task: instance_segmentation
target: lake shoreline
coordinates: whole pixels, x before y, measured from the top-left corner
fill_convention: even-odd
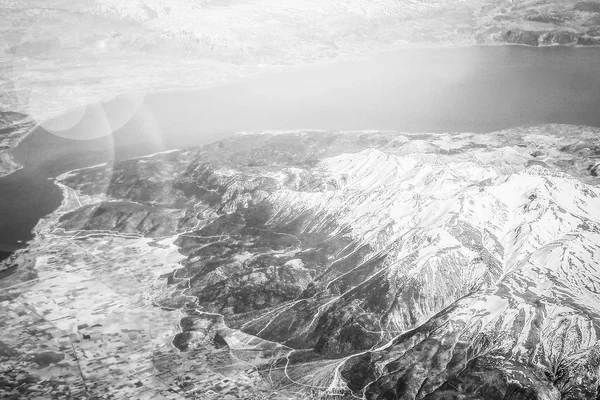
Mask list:
[[[242,132],[278,132],[295,130],[348,131],[393,131],[411,133],[456,132],[489,133],[508,128],[552,124],[600,126],[595,106],[600,103],[600,96],[595,88],[600,87],[600,80],[593,67],[594,60],[600,59],[600,51],[560,45],[535,48],[525,45],[469,45],[462,46],[388,50],[373,59],[328,62],[270,71],[249,79],[240,77],[241,83],[224,83],[211,88],[159,89],[146,94],[142,113],[97,147],[93,141],[69,140],[44,130],[41,122],[24,132],[15,148],[9,150],[21,168],[0,179],[0,190],[15,196],[0,200],[0,221],[5,220],[0,230],[5,235],[0,242],[0,250],[25,246],[36,223],[30,214],[47,215],[60,203],[63,195],[51,181],[63,173],[103,163],[150,155],[164,151],[198,146]],[[10,235],[22,241],[22,246],[10,240]]]
[[[457,43],[401,43],[386,49],[382,49],[363,57],[358,57],[350,55],[343,55],[331,59],[321,60],[319,62],[296,65],[274,65],[264,66],[265,70],[248,75],[244,75],[224,82],[209,82],[205,85],[181,86],[153,86],[151,91],[133,88],[124,92],[116,94],[109,99],[104,99],[93,102],[88,102],[79,106],[63,110],[51,116],[37,121],[35,116],[28,116],[23,121],[19,121],[19,125],[34,122],[35,124],[13,142],[8,144],[8,148],[0,151],[0,156],[6,154],[7,162],[0,157],[0,178],[17,171],[24,166],[14,161],[13,153],[20,143],[33,132],[48,121],[68,114],[97,103],[109,103],[119,96],[131,94],[142,94],[146,96],[158,96],[165,94],[187,93],[197,91],[217,89],[276,74],[295,72],[309,71],[342,63],[353,63],[390,55],[402,51],[420,50],[451,49],[486,48],[515,47],[533,49],[561,48],[570,49],[598,49],[600,45],[560,44],[542,44],[535,46],[526,44],[497,42],[487,43],[475,43],[471,42]],[[2,165],[7,165],[10,161],[14,162],[12,170],[9,165],[6,173],[2,171]],[[23,112],[23,110],[6,110],[3,112]],[[492,129],[484,133],[494,132]]]

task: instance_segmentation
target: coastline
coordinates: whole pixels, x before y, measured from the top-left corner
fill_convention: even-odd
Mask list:
[[[25,243],[23,247],[18,249],[13,252],[5,259],[0,261],[0,272],[4,271],[11,268],[23,269],[35,273],[35,261],[27,254],[32,250],[36,251],[36,245],[39,239],[50,233],[49,227],[53,225],[59,220],[61,216],[75,210],[84,204],[87,198],[76,194],[75,190],[61,182],[77,171],[104,166],[107,164],[103,163],[91,166],[78,168],[63,173],[56,177],[52,183],[60,188],[62,197],[61,204],[54,210],[45,216],[40,218],[32,230],[33,238]],[[0,280],[0,288],[5,288],[6,280]],[[22,265],[17,261],[25,261]],[[24,281],[17,284],[23,284],[28,283]],[[84,200],[83,204],[80,200]]]
[[[24,119],[19,121],[12,125],[5,128],[6,129],[15,129],[10,132],[5,137],[0,140],[0,178],[7,176],[23,168],[23,166],[14,159],[14,151],[24,139],[36,129],[40,124],[34,122],[33,118],[28,116]]]
[[[164,386],[154,373],[154,352],[176,355],[177,349],[171,348],[169,339],[177,333],[175,327],[179,320],[179,314],[154,307],[147,297],[165,282],[160,277],[176,268],[182,256],[177,253],[174,245],[166,240],[163,246],[150,246],[155,240],[139,237],[128,237],[105,235],[101,237],[89,237],[80,242],[79,237],[55,228],[61,216],[95,199],[77,195],[73,189],[61,182],[69,173],[97,166],[76,169],[62,174],[53,181],[61,189],[63,199],[59,207],[48,215],[40,219],[34,230],[34,237],[25,248],[14,252],[15,271],[0,281],[2,307],[6,315],[12,318],[10,327],[5,334],[5,340],[20,344],[24,354],[38,348],[44,348],[57,354],[66,361],[63,369],[49,369],[44,374],[44,379],[58,379],[66,383],[73,396],[79,398],[89,391],[84,382],[96,379],[96,366],[102,366],[102,372],[117,367],[119,372],[110,382],[120,381],[119,389],[128,395],[140,390],[135,383],[141,381],[151,390],[162,391]],[[91,361],[86,353],[88,346],[95,346],[95,335],[102,335],[105,346],[98,351],[132,358],[126,368],[111,356]],[[123,254],[119,261],[106,260],[102,253],[94,250],[94,245],[105,245],[107,240],[114,246],[136,249],[131,256]],[[37,364],[18,356],[4,361],[15,370],[38,379]],[[36,321],[41,329],[65,346],[48,344],[44,335],[20,336],[23,324],[28,325]],[[118,326],[119,335],[106,335],[100,326]],[[68,299],[69,307],[64,307],[60,299]],[[27,311],[14,318],[13,312]],[[64,368],[70,369],[66,382]],[[124,323],[120,317],[127,316]]]
[[[151,85],[145,88],[133,87],[114,91],[102,97],[69,108],[57,110],[50,115],[46,115],[38,121],[39,116],[30,115],[14,124],[5,128],[19,130],[19,126],[23,126],[23,132],[12,132],[0,141],[0,178],[8,175],[24,167],[14,160],[13,153],[20,143],[39,126],[43,126],[46,121],[98,102],[106,103],[123,94],[142,94],[159,95],[164,93],[171,94],[179,92],[189,92],[206,89],[215,89],[242,82],[246,80],[259,78],[272,74],[276,74],[294,71],[306,71],[345,62],[358,62],[376,57],[388,55],[401,50],[461,49],[462,48],[515,46],[531,48],[539,48],[560,47],[576,49],[600,48],[600,45],[583,45],[576,43],[563,44],[553,43],[541,43],[537,46],[523,43],[511,43],[496,41],[479,43],[473,40],[465,40],[457,42],[425,42],[415,43],[405,42],[393,44],[380,49],[375,50],[367,55],[349,53],[319,60],[315,62],[309,62],[292,65],[286,64],[269,64],[246,66],[245,72],[224,80],[214,81],[198,82],[187,85]],[[21,113],[26,111],[18,109],[8,111]]]
[[[43,126],[43,122],[35,123],[33,117],[28,117],[16,123],[17,129],[9,134],[13,136],[14,140],[11,148],[0,151],[0,160],[4,157],[13,162],[11,170],[7,168],[5,174],[0,173],[0,177],[8,175],[23,168],[23,166],[14,161],[13,152],[23,140],[36,130],[40,125]],[[285,68],[288,71],[296,71],[318,69],[324,65],[333,64],[337,64],[350,61],[358,61],[353,57],[349,59],[340,58],[323,62],[306,64]],[[273,130],[261,129],[256,130],[243,131],[238,131],[232,132],[233,135],[256,134],[278,134],[297,131],[299,129],[277,129]],[[502,43],[480,44],[471,43],[462,45],[444,46],[436,45],[431,48],[468,48],[491,47],[502,47],[508,44]],[[149,93],[153,95],[159,95],[163,93],[178,93],[190,91],[201,90],[203,87],[189,87],[185,88],[156,89]],[[283,68],[270,67],[256,76],[269,76],[270,73],[279,73],[285,69]],[[391,54],[402,49],[406,49],[409,47],[401,46],[391,50],[375,52],[376,55]],[[83,167],[68,171],[56,178],[60,180],[65,174],[69,174],[81,169],[91,168],[95,166]],[[550,47],[579,48],[571,45],[554,45],[550,46],[543,46],[540,48]],[[300,130],[323,131],[323,129],[305,127]],[[534,47],[522,44],[509,44],[509,46]],[[410,49],[426,49],[429,47],[415,46]],[[231,82],[217,84],[214,87],[232,84]],[[411,134],[429,133],[426,131],[419,132],[405,132]],[[489,133],[498,131],[498,129],[493,129],[485,132]],[[150,157],[158,153],[140,156],[143,157]],[[466,132],[464,131],[452,131],[458,134]],[[174,149],[157,152],[159,153],[164,152],[174,151]],[[139,90],[132,93],[140,93],[144,91]],[[386,129],[374,129],[377,131],[382,131]],[[358,131],[370,131],[360,129]],[[64,187],[62,193],[64,199]],[[540,125],[538,124],[532,124],[531,126]],[[24,243],[25,248],[29,245]],[[36,225],[37,228],[41,220]],[[326,129],[327,132],[332,129]]]

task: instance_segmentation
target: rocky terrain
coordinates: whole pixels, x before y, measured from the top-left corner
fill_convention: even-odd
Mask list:
[[[7,175],[17,170],[20,166],[15,163],[12,157],[12,149],[15,148],[18,143],[33,127],[33,121],[25,115],[13,112],[0,112],[0,177]]]
[[[600,3],[596,1],[553,2],[549,1],[513,1],[511,2],[494,2],[484,5],[480,10],[479,17],[481,30],[475,35],[482,42],[494,41],[535,46],[552,45],[600,45],[599,27]]]
[[[36,240],[10,262],[16,264],[40,254],[53,254],[55,266],[79,263],[78,272],[92,267],[102,282],[113,279],[99,271],[129,271],[138,280],[148,314],[164,309],[164,318],[179,318],[179,326],[169,339],[178,352],[170,354],[170,362],[194,369],[207,364],[211,374],[231,368],[239,362],[257,373],[252,391],[235,381],[239,397],[309,398],[428,399],[586,399],[598,397],[600,363],[598,344],[600,249],[599,130],[585,127],[550,125],[482,134],[406,134],[395,132],[275,132],[242,134],[201,148],[173,151],[105,166],[82,169],[58,178],[66,197],[62,207],[38,225]],[[7,301],[41,307],[27,298],[37,291],[30,275],[15,273],[2,281],[12,288]],[[153,273],[156,266],[135,261],[135,252],[118,250],[146,246],[149,260],[162,260],[161,249],[176,248],[181,258]],[[191,399],[208,381],[197,374],[185,385],[157,375],[154,380]],[[117,387],[84,366],[83,378],[90,395],[109,396]],[[40,369],[21,365],[35,387]],[[138,289],[111,281],[107,285],[120,293]],[[98,333],[110,325],[95,318]],[[21,353],[4,356],[6,360],[24,359]],[[206,354],[229,354],[206,362]],[[162,375],[166,367],[148,359]],[[155,347],[167,343],[165,338],[154,340]],[[86,349],[85,358],[95,360]]]

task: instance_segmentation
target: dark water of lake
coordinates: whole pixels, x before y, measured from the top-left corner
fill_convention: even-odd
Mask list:
[[[435,49],[411,49],[395,51],[364,61],[343,62],[268,75],[210,89],[179,92],[161,92],[147,95],[135,117],[111,135],[93,140],[72,140],[56,136],[39,127],[19,145],[15,152],[16,160],[26,167],[0,181],[0,252],[13,250],[31,238],[31,230],[40,218],[54,210],[61,203],[61,192],[51,181],[57,175],[72,169],[168,149],[204,144],[240,130],[309,128],[342,130],[383,129],[417,132],[471,131],[485,132],[517,126],[554,123],[600,126],[600,48],[494,46]],[[96,129],[98,120],[86,114],[79,124],[66,132],[65,137],[81,137]],[[120,109],[115,102],[106,104],[106,108]]]

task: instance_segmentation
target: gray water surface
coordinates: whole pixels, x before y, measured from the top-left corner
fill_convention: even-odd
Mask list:
[[[0,178],[0,251],[13,251],[32,238],[31,231],[39,219],[56,209],[62,199],[61,191],[51,182],[57,175],[73,169],[151,153],[163,150],[205,144],[241,130],[314,128],[332,130],[389,129],[414,132],[446,132],[457,131],[486,132],[518,126],[554,123],[600,126],[600,48],[493,46],[435,49],[411,49],[395,51],[364,61],[344,62],[267,75],[237,83],[203,90],[162,92],[147,95],[141,108],[129,122],[108,136],[93,140],[73,140],[59,137],[37,127],[15,150],[15,159],[25,167],[9,177]],[[97,120],[91,112],[63,136],[83,137],[96,126]],[[107,109],[119,110],[120,104],[116,100],[105,105]]]

